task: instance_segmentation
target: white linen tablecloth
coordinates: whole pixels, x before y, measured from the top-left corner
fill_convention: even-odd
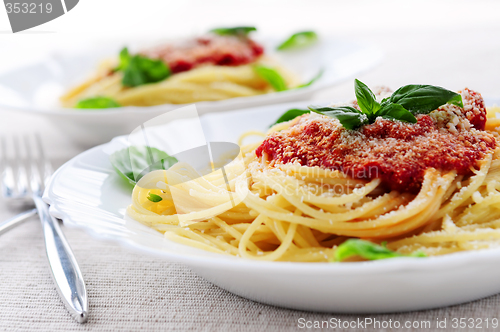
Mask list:
[[[346,315],[314,313],[284,309],[253,302],[231,294],[198,277],[186,267],[125,249],[116,244],[96,240],[82,230],[62,227],[77,259],[86,282],[89,298],[90,313],[88,322],[83,325],[76,323],[67,312],[59,298],[51,279],[45,256],[41,227],[37,218],[33,218],[21,226],[0,237],[0,331],[116,331],[215,330],[241,331],[260,330],[300,330],[299,321],[322,321],[334,318],[351,321],[368,317],[382,321],[417,322],[430,321],[434,330],[437,321],[447,320],[447,326],[451,331],[451,319],[456,318],[500,318],[500,295],[453,307],[415,312],[378,315]],[[469,25],[465,22],[453,28],[433,29],[390,29],[382,33],[358,32],[344,34],[359,41],[376,42],[386,53],[386,58],[380,66],[357,77],[370,86],[385,85],[395,88],[405,84],[418,83],[438,85],[457,90],[467,86],[489,96],[500,96],[500,23]],[[42,118],[9,112],[0,112],[0,134],[40,132],[44,143],[49,148],[48,155],[57,166],[83,150],[64,139],[61,133]],[[315,100],[342,100],[354,98],[353,82],[350,81],[316,95]],[[0,221],[20,211],[8,209],[5,201],[0,200]]]

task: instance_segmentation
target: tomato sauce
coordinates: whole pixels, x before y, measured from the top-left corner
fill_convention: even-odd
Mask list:
[[[173,73],[177,73],[190,70],[202,64],[208,64],[226,66],[237,66],[254,62],[257,58],[263,54],[264,50],[263,46],[246,37],[208,35],[210,36],[203,37],[177,44],[170,44],[144,51],[140,53],[151,58],[161,59],[167,63]]]
[[[474,166],[497,146],[494,136],[484,130],[486,119],[486,111],[481,94],[465,88],[461,93],[464,105],[464,109],[454,105],[445,105],[427,115],[418,115],[416,124],[377,118],[374,124],[366,125],[356,130],[348,130],[342,127],[338,120],[315,114],[305,115],[295,119],[290,128],[269,135],[257,149],[256,154],[272,163],[298,163],[305,166],[314,166],[341,171],[354,178],[367,179],[380,178],[384,186],[392,190],[417,193],[421,187],[425,171],[430,168],[446,171],[454,170],[461,175],[470,175]]]

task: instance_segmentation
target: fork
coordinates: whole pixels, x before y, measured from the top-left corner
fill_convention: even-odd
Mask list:
[[[62,301],[70,313],[78,323],[83,323],[87,320],[88,312],[88,302],[85,284],[76,260],[60,228],[57,220],[48,213],[48,206],[41,198],[46,185],[52,174],[52,168],[50,163],[45,157],[39,135],[35,134],[31,139],[26,135],[23,140],[16,137],[12,138],[14,153],[14,160],[7,157],[7,140],[2,138],[1,146],[0,163],[4,165],[1,183],[2,194],[10,204],[20,206],[35,206],[35,209],[31,209],[5,222],[0,225],[0,234],[25,220],[29,217],[38,213],[41,221],[45,243],[46,252],[52,277]],[[24,141],[25,154],[28,167],[21,156],[21,141]]]

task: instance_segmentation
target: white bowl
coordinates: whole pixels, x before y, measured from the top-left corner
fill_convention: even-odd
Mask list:
[[[72,159],[56,172],[44,195],[45,201],[51,205],[51,214],[64,220],[65,225],[83,228],[98,238],[117,241],[144,254],[186,264],[202,277],[233,293],[256,301],[295,309],[345,313],[377,313],[426,309],[456,304],[484,297],[500,292],[500,249],[493,249],[458,253],[445,256],[415,259],[407,258],[398,258],[379,261],[335,264],[331,263],[308,263],[262,262],[214,254],[169,241],[159,233],[125,216],[125,210],[131,201],[131,190],[115,172],[109,162],[109,154],[125,146],[127,137],[117,137],[112,142],[94,148]],[[309,103],[302,102],[280,105],[273,105],[234,112],[203,115],[201,120],[207,141],[235,142],[240,133],[246,130],[264,130],[284,111],[290,108],[303,108]],[[176,125],[176,120],[166,126],[164,132],[169,134]],[[189,140],[189,134],[181,139]]]
[[[55,54],[44,61],[17,69],[0,75],[0,109],[4,109],[41,115],[53,122],[69,138],[81,145],[89,147],[106,142],[118,135],[126,134],[147,120],[175,108],[183,106],[169,104],[147,107],[125,107],[117,109],[94,110],[64,109],[59,105],[58,98],[69,87],[80,81],[95,69],[97,63],[105,57],[116,56],[120,48],[108,48],[85,53],[79,52]],[[373,46],[362,45],[347,41],[326,39],[319,42],[314,46],[300,51],[272,52],[278,43],[271,41],[263,42],[267,53],[277,58],[285,66],[296,73],[306,83],[323,68],[323,76],[310,87],[257,96],[236,98],[219,101],[196,103],[199,114],[218,112],[255,106],[310,99],[314,93],[350,78],[376,65],[382,58],[381,50]]]

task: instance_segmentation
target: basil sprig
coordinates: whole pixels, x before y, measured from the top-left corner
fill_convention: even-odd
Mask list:
[[[355,89],[355,93],[358,104],[363,113],[368,115],[376,113],[381,107],[381,106],[376,100],[374,93],[369,89],[367,85],[356,79],[354,85]]]
[[[291,109],[287,111],[278,118],[275,123],[274,123],[270,126],[274,126],[276,124],[289,121],[299,116],[310,113],[310,110],[296,109]]]
[[[123,86],[134,87],[150,83],[155,83],[165,79],[171,75],[170,69],[166,63],[159,59],[153,59],[140,55],[131,56],[129,53],[127,48],[123,48],[120,53],[120,63],[115,70],[119,71],[123,71],[124,75],[122,81]]]
[[[119,175],[130,184],[134,186],[142,177],[146,173],[155,170],[167,169],[179,161],[176,158],[171,156],[165,152],[152,147],[140,146],[131,146],[115,152],[110,157],[110,162],[118,174]]]
[[[79,100],[75,106],[76,108],[85,109],[99,109],[112,108],[121,107],[121,105],[113,99],[108,97],[100,96],[96,97],[93,97],[80,100]]]
[[[308,107],[313,111],[339,120],[346,129],[355,129],[367,124],[373,124],[378,116],[392,121],[397,120],[412,123],[417,123],[416,114],[427,114],[445,104],[448,103],[463,107],[461,95],[437,86],[425,85],[410,85],[404,86],[395,91],[390,97],[383,99],[381,103],[377,102],[374,94],[365,84],[356,79],[355,82],[355,92],[357,101],[361,111],[349,106],[335,107]]]
[[[348,129],[353,130],[365,124],[368,124],[369,122],[367,115],[358,110],[353,107],[349,106],[331,107],[319,107],[309,106],[309,109],[314,112],[334,118],[338,119],[345,128]]]
[[[151,193],[148,193],[147,199],[152,202],[156,203],[161,201],[163,200],[161,196]]]
[[[128,66],[130,62],[131,58],[131,56],[129,52],[127,47],[125,47],[120,51],[119,56],[119,64],[115,69],[115,71],[125,71]]]
[[[396,90],[389,99],[388,102],[400,105],[414,114],[427,114],[441,106],[447,103],[456,105],[463,108],[463,104],[461,95],[437,86],[425,85],[407,85]]]
[[[216,28],[209,31],[211,32],[220,35],[226,35],[241,36],[246,37],[250,32],[258,30],[254,27],[246,26],[239,26],[241,27],[225,28]]]
[[[391,250],[384,246],[378,245],[368,241],[357,239],[349,239],[337,247],[334,254],[333,261],[340,262],[346,259],[354,256],[358,256],[364,259],[371,260],[376,260],[392,258],[399,257],[426,257],[425,253],[418,251],[408,255],[401,254],[397,252]]]
[[[262,65],[255,65],[254,69],[258,76],[259,76],[263,79],[273,87],[275,91],[279,92],[280,91],[284,91],[289,89],[287,85],[285,80],[278,71],[270,67]],[[295,88],[297,89],[307,87],[311,85],[320,79],[323,74],[324,70],[320,70],[310,81],[300,85]]]
[[[317,41],[318,37],[314,31],[305,31],[299,32],[294,34],[277,47],[277,50],[284,50],[301,48],[306,47],[312,44]]]
[[[260,65],[255,65],[254,69],[258,75],[272,86],[274,90],[278,92],[280,91],[284,91],[288,89],[285,81],[283,77],[274,69],[266,66]]]

